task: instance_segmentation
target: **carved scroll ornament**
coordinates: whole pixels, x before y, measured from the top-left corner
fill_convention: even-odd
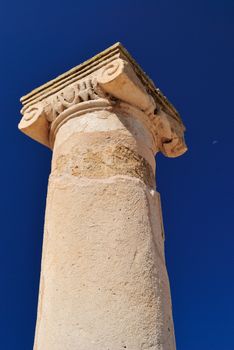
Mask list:
[[[158,149],[163,152],[166,156],[175,157],[185,152],[186,148],[183,137],[184,129],[183,124],[164,111],[161,106],[157,105],[153,97],[146,89],[132,68],[130,63],[122,59],[116,59],[93,73],[84,79],[79,80],[44,98],[43,97],[37,102],[25,105],[21,111],[23,115],[19,127],[24,133],[45,145],[52,148],[53,146],[50,135],[51,126],[58,123],[66,114],[66,118],[77,107],[81,110],[100,107],[106,108],[111,106],[114,109],[116,101],[124,102],[142,111],[150,118],[154,125],[152,127],[155,131],[157,135]],[[52,127],[52,130],[56,129]]]

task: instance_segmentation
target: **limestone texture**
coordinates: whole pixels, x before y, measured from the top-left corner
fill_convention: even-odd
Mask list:
[[[24,133],[52,149],[53,153],[51,173],[49,179],[44,235],[39,298],[34,350],[176,350],[170,291],[164,256],[164,235],[160,199],[155,182],[155,154],[160,151],[170,157],[179,156],[187,150],[184,141],[184,126],[176,110],[153,84],[123,47],[118,43],[90,60],[37,89],[23,98],[22,118],[19,127]]]

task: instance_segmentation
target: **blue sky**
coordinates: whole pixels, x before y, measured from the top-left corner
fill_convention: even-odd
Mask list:
[[[48,149],[29,139],[17,130],[20,114],[19,98],[26,93],[87,59],[119,40],[123,44],[179,111],[187,128],[186,139],[190,151],[178,159],[165,158],[161,154],[157,158],[157,185],[162,198],[166,243],[167,264],[170,277],[177,344],[178,350],[234,350],[234,252],[234,234],[233,230],[234,200],[233,130],[234,125],[233,104],[234,0],[196,0],[173,0],[78,1],[26,1],[3,1],[0,6],[0,78],[1,124],[2,132],[0,140],[1,158],[1,200],[0,274],[1,278],[0,299],[0,350],[32,350],[36,313],[47,181],[50,169],[51,153]]]

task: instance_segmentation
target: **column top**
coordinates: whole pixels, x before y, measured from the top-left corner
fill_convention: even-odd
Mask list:
[[[92,100],[100,107],[100,103],[112,105],[117,101],[127,103],[139,109],[147,114],[153,123],[155,128],[159,122],[161,133],[164,128],[164,135],[162,138],[165,147],[161,147],[161,151],[166,155],[172,157],[178,156],[187,150],[183,138],[185,128],[179,114],[175,108],[155,85],[123,46],[118,42],[90,59],[64,73],[35,89],[20,99],[23,106],[21,113],[24,115],[19,124],[19,129],[32,138],[49,147],[53,147],[50,133],[54,123],[58,121],[59,117],[73,107],[79,105],[79,109],[89,107]]]

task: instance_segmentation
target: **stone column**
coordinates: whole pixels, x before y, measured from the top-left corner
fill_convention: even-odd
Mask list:
[[[164,236],[159,193],[155,185],[155,154],[159,151],[170,157],[180,156],[186,149],[183,138],[184,127],[176,111],[120,44],[117,44],[90,60],[37,89],[23,98],[22,119],[18,127],[25,133],[53,150],[52,168],[49,180],[42,259],[39,301],[34,350],[149,350],[175,350],[175,345],[170,293],[164,254]]]

